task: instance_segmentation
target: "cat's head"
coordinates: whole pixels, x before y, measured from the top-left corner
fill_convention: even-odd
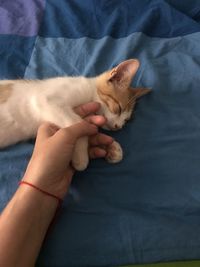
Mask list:
[[[96,78],[97,92],[99,98],[101,103],[101,109],[99,113],[105,116],[107,120],[106,124],[103,128],[111,130],[116,130],[121,129],[126,122],[130,119],[137,99],[146,94],[150,92],[151,90],[147,88],[131,88],[130,86],[133,79],[139,67],[139,61],[135,59],[131,59],[121,63],[116,67],[102,74]]]

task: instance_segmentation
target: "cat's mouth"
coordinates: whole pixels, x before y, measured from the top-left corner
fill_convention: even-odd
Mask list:
[[[107,124],[105,124],[102,128],[106,130],[115,131],[120,130],[118,129],[122,129],[120,128],[115,126],[111,126]]]

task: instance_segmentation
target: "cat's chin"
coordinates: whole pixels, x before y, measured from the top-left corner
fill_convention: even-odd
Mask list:
[[[102,125],[102,129],[107,130],[111,130],[108,126],[104,125],[103,127]]]
[[[118,129],[110,127],[112,126],[105,125],[101,127],[103,128],[102,129],[110,131],[116,131],[120,129]]]

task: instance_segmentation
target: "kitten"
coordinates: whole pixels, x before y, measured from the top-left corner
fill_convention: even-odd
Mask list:
[[[146,88],[138,88],[132,89],[130,86],[131,82],[139,67],[139,60],[131,59],[123,62],[113,69],[93,78],[79,77],[61,77],[42,80],[6,80],[0,81],[0,148],[25,140],[35,137],[40,124],[45,121],[49,121],[61,127],[66,127],[81,121],[81,117],[74,112],[72,108],[91,101],[96,101],[100,103],[101,107],[98,113],[103,115],[108,119],[104,128],[110,130],[116,130],[121,129],[127,120],[129,120],[137,99],[143,95],[148,93],[150,90]],[[80,171],[85,169],[89,163],[88,154],[88,139],[84,137],[77,141],[72,159],[72,163],[75,169]],[[115,140],[109,148],[106,158],[109,162],[114,163],[119,161],[123,158],[121,146]]]

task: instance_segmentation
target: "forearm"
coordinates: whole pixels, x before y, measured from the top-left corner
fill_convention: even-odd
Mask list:
[[[3,212],[0,217],[0,266],[13,267],[11,266],[21,267],[34,266],[36,260],[49,225],[53,218],[58,204],[54,198],[47,196],[40,192],[26,185],[21,185]]]

